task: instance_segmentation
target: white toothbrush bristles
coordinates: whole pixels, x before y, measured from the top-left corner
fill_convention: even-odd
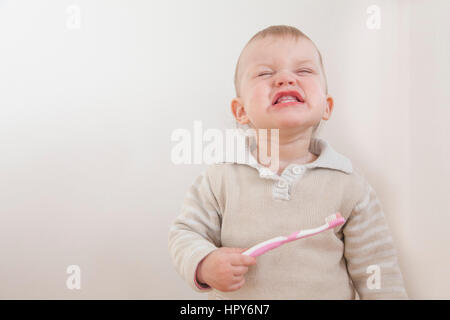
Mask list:
[[[337,213],[329,216],[325,219],[327,224],[329,225],[331,222],[339,218],[343,218],[342,217],[340,213]]]

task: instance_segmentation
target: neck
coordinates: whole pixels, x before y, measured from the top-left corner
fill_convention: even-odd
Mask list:
[[[270,165],[272,170],[277,171],[279,175],[282,173],[285,167],[292,163],[300,164],[304,164],[312,162],[318,157],[309,151],[312,130],[304,132],[291,132],[293,131],[279,129],[278,142],[278,150],[276,150],[277,141],[275,136],[271,136],[276,133],[268,129],[267,138],[261,136],[261,139],[257,129],[257,147],[256,158],[261,165],[268,166]],[[268,163],[265,157],[266,155],[271,158],[272,162]],[[278,157],[275,153],[272,157],[272,152],[278,152]],[[278,161],[278,165],[274,163]]]

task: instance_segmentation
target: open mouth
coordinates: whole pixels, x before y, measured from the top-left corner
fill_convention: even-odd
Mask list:
[[[280,98],[273,104],[277,105],[280,104],[293,103],[291,102],[297,103],[301,102],[298,98],[290,96],[284,96]]]
[[[294,91],[283,91],[276,94],[272,102],[272,105],[289,105],[301,103],[305,103],[303,98],[298,92]]]

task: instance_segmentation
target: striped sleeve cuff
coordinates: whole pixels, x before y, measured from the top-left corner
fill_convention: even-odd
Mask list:
[[[380,202],[373,188],[366,181],[364,195],[354,208],[343,230],[345,245],[344,253],[347,264],[348,271],[354,285],[361,299],[407,299],[408,297],[403,284],[403,278],[398,263],[397,254],[389,228]]]

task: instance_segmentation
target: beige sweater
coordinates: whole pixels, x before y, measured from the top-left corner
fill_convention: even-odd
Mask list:
[[[349,159],[335,151],[324,139],[312,139],[309,151],[319,156],[314,162],[303,165],[290,164],[280,176],[259,165],[251,156],[245,161],[230,163],[219,163],[211,165],[196,179],[186,194],[180,215],[176,218],[169,232],[169,250],[177,271],[196,291],[210,292],[209,298],[216,299],[355,299],[356,292],[361,299],[407,299],[393,241],[379,200],[373,188],[353,167]],[[277,236],[286,236],[298,230],[318,227],[324,223],[325,217],[339,211],[347,221],[343,225],[311,237],[291,242],[258,257],[256,265],[251,267],[245,276],[246,282],[242,288],[233,292],[222,292],[197,283],[195,275],[198,264],[206,255],[219,247],[248,248],[258,243]],[[374,287],[374,278],[379,280],[380,287]],[[378,273],[379,277],[374,276],[374,267]]]

